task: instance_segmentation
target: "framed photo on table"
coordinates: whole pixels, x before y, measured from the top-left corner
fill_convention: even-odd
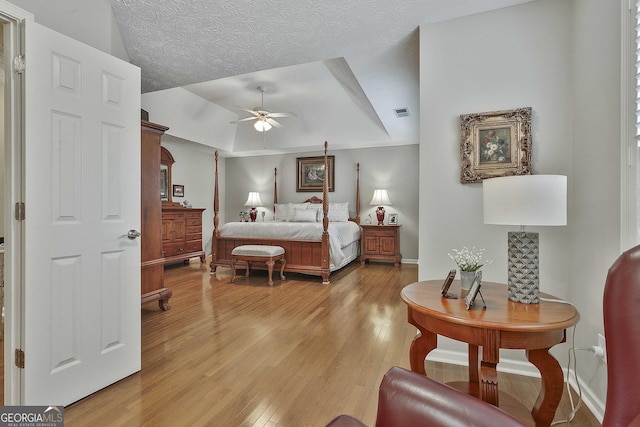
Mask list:
[[[389,215],[389,225],[397,225],[398,223],[398,214],[396,213]]]
[[[324,156],[318,156],[314,157],[307,157],[297,158],[297,175],[296,192],[323,192],[323,182],[327,179],[328,189],[329,193],[334,191],[334,164],[335,156],[327,156],[327,169],[325,172],[324,161]]]
[[[482,271],[476,271],[475,279],[470,288],[465,298],[465,304],[468,311],[474,304],[475,300],[478,295],[482,298],[485,309],[487,304],[484,304],[484,300],[480,294],[480,290],[482,278]]]
[[[444,282],[443,283],[441,290],[441,295],[446,298],[458,299],[456,294],[449,293],[448,291],[454,279],[456,274],[456,270],[452,269],[448,274]]]
[[[515,175],[531,175],[531,154],[532,150],[531,129],[532,107],[515,109],[482,113],[464,114],[460,116],[460,131],[461,183],[475,183],[487,178]]]

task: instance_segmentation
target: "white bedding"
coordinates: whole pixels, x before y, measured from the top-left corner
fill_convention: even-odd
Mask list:
[[[322,223],[312,222],[291,222],[268,221],[264,222],[231,222],[223,225],[219,228],[221,237],[259,238],[315,241],[321,240],[323,229]],[[345,222],[330,222],[328,228],[330,248],[330,262],[336,266],[341,265],[346,256],[342,249],[360,239],[360,227],[354,222],[349,221]]]

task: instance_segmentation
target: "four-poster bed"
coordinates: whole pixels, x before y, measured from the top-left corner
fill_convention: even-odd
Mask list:
[[[322,276],[322,284],[328,284],[331,272],[343,267],[358,257],[360,245],[360,229],[359,224],[360,204],[359,162],[356,166],[356,178],[355,217],[349,217],[347,203],[329,203],[327,179],[323,183],[322,198],[313,197],[301,203],[289,204],[289,220],[278,219],[277,176],[277,169],[274,169],[274,215],[277,220],[265,222],[232,222],[219,226],[218,155],[216,150],[215,157],[214,214],[214,227],[212,241],[212,256],[210,267],[213,274],[218,266],[230,267],[231,263],[231,253],[234,248],[241,245],[259,245],[280,246],[285,249],[286,271]],[[327,142],[324,146],[324,166],[327,171]],[[337,216],[339,211],[346,210],[346,216]],[[313,209],[319,217],[313,214],[308,211]],[[302,222],[297,222],[300,217]]]

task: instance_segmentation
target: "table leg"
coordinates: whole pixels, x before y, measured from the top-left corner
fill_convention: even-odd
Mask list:
[[[411,310],[409,310],[408,317],[409,323],[415,326],[419,331],[412,341],[409,354],[410,356],[410,362],[411,370],[426,376],[425,365],[425,359],[428,353],[437,347],[437,335],[424,329],[413,320]]]
[[[536,422],[536,427],[545,426],[550,426],[562,396],[564,384],[564,379],[562,369],[557,360],[549,353],[549,348],[526,351],[527,359],[540,371],[541,377],[541,389],[536,402],[531,412]]]
[[[469,382],[472,383],[479,384],[478,353],[478,346],[470,344],[468,346],[468,368]]]
[[[497,366],[499,359],[499,331],[494,331],[484,330],[483,335],[482,356],[480,366],[480,398],[485,401],[499,407],[498,381]]]
[[[496,364],[488,362],[482,361],[480,371],[481,371],[480,394],[481,399],[495,406],[499,406],[498,382]]]

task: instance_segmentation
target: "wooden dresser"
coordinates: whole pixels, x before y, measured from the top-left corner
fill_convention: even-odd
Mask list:
[[[172,294],[170,290],[164,287],[164,258],[162,254],[161,228],[162,214],[162,205],[160,197],[160,178],[161,138],[168,127],[142,120],[141,125],[141,258],[141,300],[143,304],[152,301],[158,300],[161,309],[167,311],[170,307],[168,301]]]
[[[201,262],[205,263],[205,254],[202,243],[202,214],[205,209],[199,208],[185,208],[178,204],[173,204],[169,205],[165,204],[162,209],[162,249],[166,264],[181,261],[186,261],[191,258],[199,257]]]

